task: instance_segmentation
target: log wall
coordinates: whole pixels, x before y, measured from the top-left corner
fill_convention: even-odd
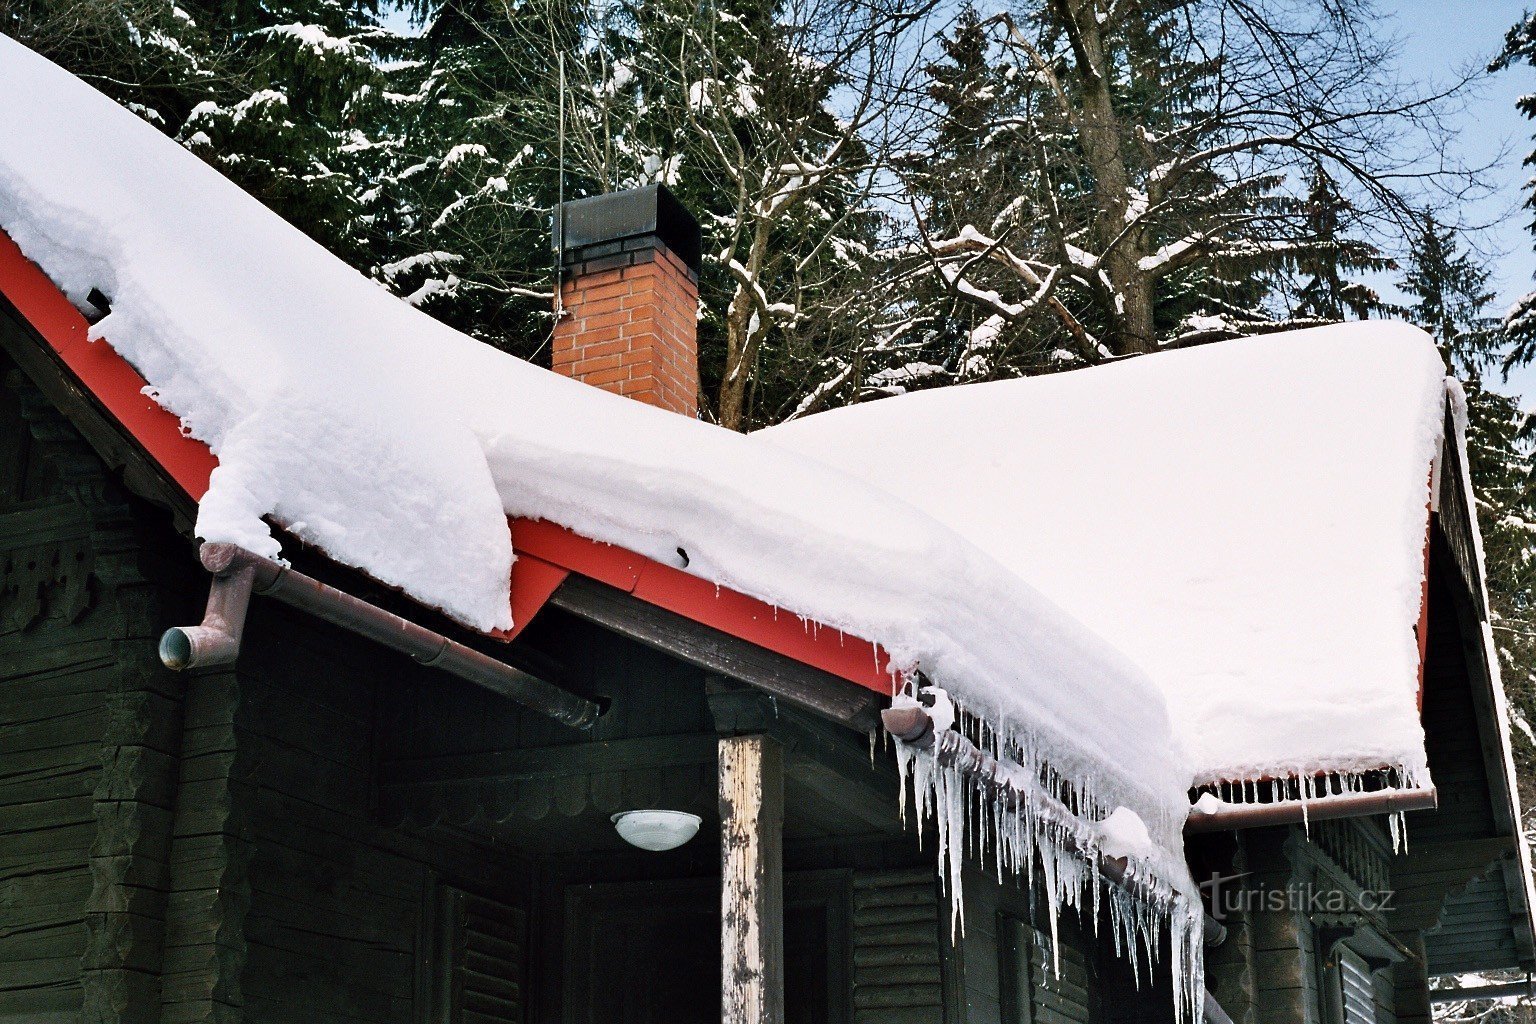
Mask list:
[[[179,760],[182,681],[157,664],[154,640],[166,615],[180,613],[184,572],[145,535],[145,523],[156,518],[118,490],[79,438],[15,371],[0,364],[0,677],[0,907],[0,1021],[151,1021],[159,1018],[161,953],[169,904],[168,855]]]

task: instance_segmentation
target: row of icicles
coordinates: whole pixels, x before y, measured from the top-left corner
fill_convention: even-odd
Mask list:
[[[964,932],[963,864],[968,853],[984,865],[990,855],[1000,883],[1006,874],[1022,879],[1037,871],[1041,884],[1028,886],[1031,914],[1042,897],[1050,934],[1053,973],[1060,973],[1059,921],[1065,907],[1088,919],[1096,932],[1106,918],[1116,953],[1129,961],[1137,986],[1156,969],[1164,927],[1167,932],[1177,1022],[1189,1024],[1200,1019],[1204,999],[1203,956],[1204,908],[1199,900],[1132,860],[1124,884],[1107,883],[1099,871],[1096,822],[1104,812],[1086,783],[1070,783],[1043,769],[1031,738],[976,721],[942,695],[934,711],[936,744],[928,751],[897,743],[902,817],[905,823],[910,785],[919,834],[930,819],[937,827],[940,873],[950,900],[952,934],[957,938]],[[1306,805],[1333,796],[1411,784],[1415,780],[1398,772],[1366,775],[1335,774],[1225,783],[1208,788],[1212,796],[1226,803],[1301,801],[1304,827],[1309,828]],[[963,738],[967,732],[1007,768],[1008,795],[1003,795],[954,765],[942,764],[935,754],[943,748],[946,736]],[[1401,811],[1387,816],[1393,849],[1402,850],[1407,840]]]
[[[948,729],[949,714],[935,720],[936,744],[932,751],[896,744],[901,778],[901,813],[905,822],[910,785],[919,833],[929,819],[937,825],[939,870],[950,900],[952,936],[958,938],[964,931],[963,864],[968,853],[984,864],[991,857],[1000,883],[1006,874],[1020,879],[1037,869],[1042,885],[1028,887],[1031,912],[1042,897],[1049,929],[1052,973],[1060,971],[1059,925],[1064,907],[1090,920],[1097,932],[1102,915],[1107,919],[1116,954],[1128,960],[1137,986],[1156,969],[1164,926],[1168,935],[1177,1022],[1187,1024],[1200,1020],[1203,1003],[1203,907],[1199,902],[1132,862],[1123,885],[1104,883],[1096,863],[1098,803],[1087,785],[1069,783],[1028,764],[1034,745],[1029,738],[973,723],[971,730],[1008,768],[1009,796],[987,790],[969,773],[934,757],[949,736],[962,736]],[[962,728],[970,716],[958,714]]]

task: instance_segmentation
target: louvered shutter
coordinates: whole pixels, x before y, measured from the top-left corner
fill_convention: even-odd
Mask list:
[[[1011,950],[1010,979],[1014,996],[1012,1017],[1017,1024],[1088,1024],[1090,973],[1086,951],[1073,943],[1059,942],[1059,958],[1054,957],[1050,935],[1016,919],[1004,918],[1008,944]]]
[[[939,931],[939,906],[935,877],[931,867],[912,871],[862,872],[855,874],[853,900],[854,1024],[940,1024],[943,1018]]]
[[[1338,954],[1338,985],[1341,1001],[1340,1024],[1376,1024],[1375,984],[1369,967],[1359,955],[1346,948],[1340,948]]]
[[[442,886],[439,908],[437,972],[434,1024],[523,1024],[525,1007],[523,972],[526,919],[522,909],[449,886]]]

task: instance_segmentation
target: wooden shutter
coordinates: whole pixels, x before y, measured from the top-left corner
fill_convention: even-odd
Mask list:
[[[1376,1024],[1375,983],[1370,969],[1364,960],[1350,949],[1341,947],[1338,952],[1338,988],[1341,1003],[1340,1024]]]
[[[943,982],[939,942],[940,917],[936,878],[932,867],[909,871],[861,872],[854,876],[852,944],[854,967],[854,1024],[940,1024],[943,1018]]]
[[[1053,956],[1050,935],[1016,918],[1004,916],[1000,923],[1004,933],[1007,997],[1004,1010],[1008,1024],[1089,1024],[1090,968],[1086,950],[1066,940],[1059,943],[1059,960]]]
[[[431,959],[435,967],[430,1009],[425,1018],[430,1024],[524,1024],[525,996],[523,972],[526,925],[525,911],[502,902],[443,884],[439,890],[435,929],[437,954]]]

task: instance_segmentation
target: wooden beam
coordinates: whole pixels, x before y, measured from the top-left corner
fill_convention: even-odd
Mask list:
[[[853,683],[643,601],[616,588],[574,574],[553,594],[550,604],[701,668],[753,685],[791,703],[860,730],[869,732],[878,726],[877,709],[882,702],[878,695]]]
[[[706,687],[707,700],[718,732],[722,736],[767,734],[783,745],[787,777],[832,805],[848,819],[860,821],[879,832],[900,834],[904,831],[898,804],[900,781],[891,757],[875,760],[863,739],[827,722],[824,718],[780,705],[778,699],[760,689],[716,675],[709,678]]]
[[[783,754],[778,743],[765,735],[724,737],[719,740],[719,795],[721,819],[722,915],[722,1024],[783,1024],[783,905],[782,882]]]
[[[384,787],[449,785],[466,783],[513,782],[614,771],[662,768],[709,763],[717,756],[716,737],[712,734],[681,734],[673,735],[545,746],[473,753],[383,760],[379,768],[379,784]]]

